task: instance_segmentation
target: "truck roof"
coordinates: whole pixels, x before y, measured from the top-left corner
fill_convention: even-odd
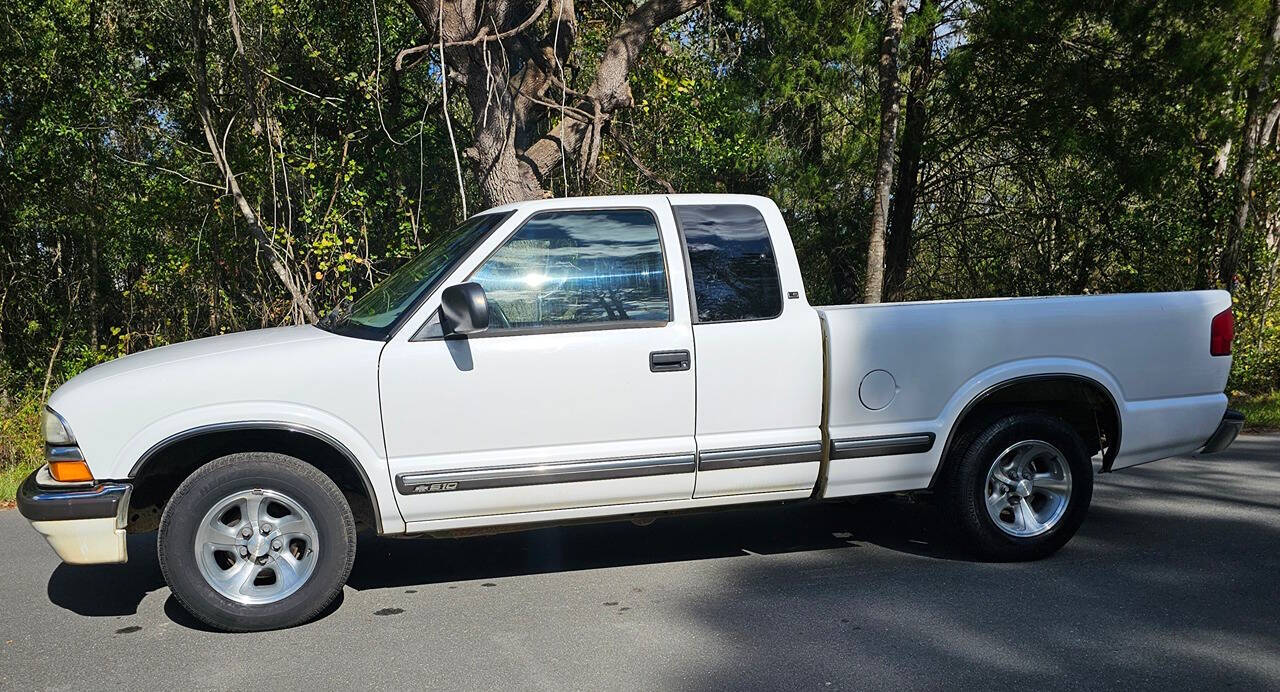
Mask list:
[[[617,206],[629,204],[651,204],[665,201],[673,205],[714,204],[739,204],[766,208],[774,206],[773,201],[766,197],[756,195],[736,194],[697,193],[692,194],[658,195],[623,195],[601,196],[560,197],[513,202],[488,209],[481,213],[508,211],[519,209],[564,208],[578,206]]]

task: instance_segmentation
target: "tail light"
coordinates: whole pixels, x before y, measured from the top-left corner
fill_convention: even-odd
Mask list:
[[[1224,356],[1231,355],[1231,348],[1234,335],[1234,319],[1232,311],[1230,307],[1213,317],[1211,324],[1210,350],[1211,356]]]

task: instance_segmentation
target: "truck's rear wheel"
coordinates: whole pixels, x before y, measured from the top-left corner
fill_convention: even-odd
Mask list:
[[[339,595],[354,561],[356,538],[352,513],[338,486],[316,468],[286,455],[270,453],[242,453],[220,458],[199,469],[181,484],[162,514],[158,539],[158,552],[161,569],[177,600],[193,615],[210,626],[229,631],[267,630],[294,625],[314,618]]]
[[[973,427],[958,442],[939,490],[953,525],[978,555],[991,560],[1011,561],[1040,559],[1053,553],[1070,540],[1085,518],[1092,494],[1092,465],[1085,445],[1073,428],[1060,419],[1038,412],[1019,412],[992,419]]]

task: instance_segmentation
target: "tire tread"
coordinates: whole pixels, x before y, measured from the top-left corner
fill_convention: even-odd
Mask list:
[[[356,552],[356,532],[353,514],[342,492],[330,478],[317,468],[295,457],[273,452],[239,452],[218,458],[200,467],[183,481],[167,503],[161,516],[157,537],[157,554],[160,568],[173,596],[184,609],[205,624],[224,631],[241,632],[283,628],[311,621],[322,613],[341,593],[354,564]],[[339,577],[321,594],[312,600],[313,605],[287,618],[262,622],[260,617],[249,620],[232,612],[214,614],[205,612],[203,606],[188,599],[181,588],[173,588],[177,576],[168,545],[176,513],[188,509],[193,494],[209,489],[202,486],[216,479],[217,475],[230,468],[251,473],[250,468],[258,465],[269,473],[282,471],[298,481],[312,485],[323,493],[337,507],[347,548],[343,562],[339,565]],[[241,609],[261,607],[232,604]],[[296,594],[279,603],[287,603]]]
[[[1092,496],[1092,464],[1083,442],[1073,428],[1059,418],[1038,410],[1000,409],[985,413],[982,418],[968,423],[949,455],[939,489],[942,508],[958,537],[979,557],[991,561],[1021,561],[1038,560],[1053,554],[1069,541],[1084,520]],[[1073,484],[1071,505],[1056,527],[1041,536],[1018,538],[1007,535],[992,524],[975,489],[979,473],[984,482],[994,447],[1016,439],[1035,439],[1031,436],[1042,438],[1060,449],[1071,467]]]

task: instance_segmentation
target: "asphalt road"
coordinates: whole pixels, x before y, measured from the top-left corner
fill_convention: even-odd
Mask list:
[[[287,631],[236,635],[206,631],[180,609],[161,580],[151,535],[131,537],[127,566],[65,567],[14,510],[0,512],[0,688],[438,688],[650,689],[1018,687],[1037,688],[1280,688],[1280,436],[1246,436],[1221,456],[1164,461],[1100,478],[1090,516],[1080,534],[1058,555],[1039,563],[1006,565],[973,563],[949,549],[938,521],[925,507],[901,500],[732,511],[663,520],[648,527],[614,523],[451,540],[362,539],[354,572],[342,600],[314,623]]]

